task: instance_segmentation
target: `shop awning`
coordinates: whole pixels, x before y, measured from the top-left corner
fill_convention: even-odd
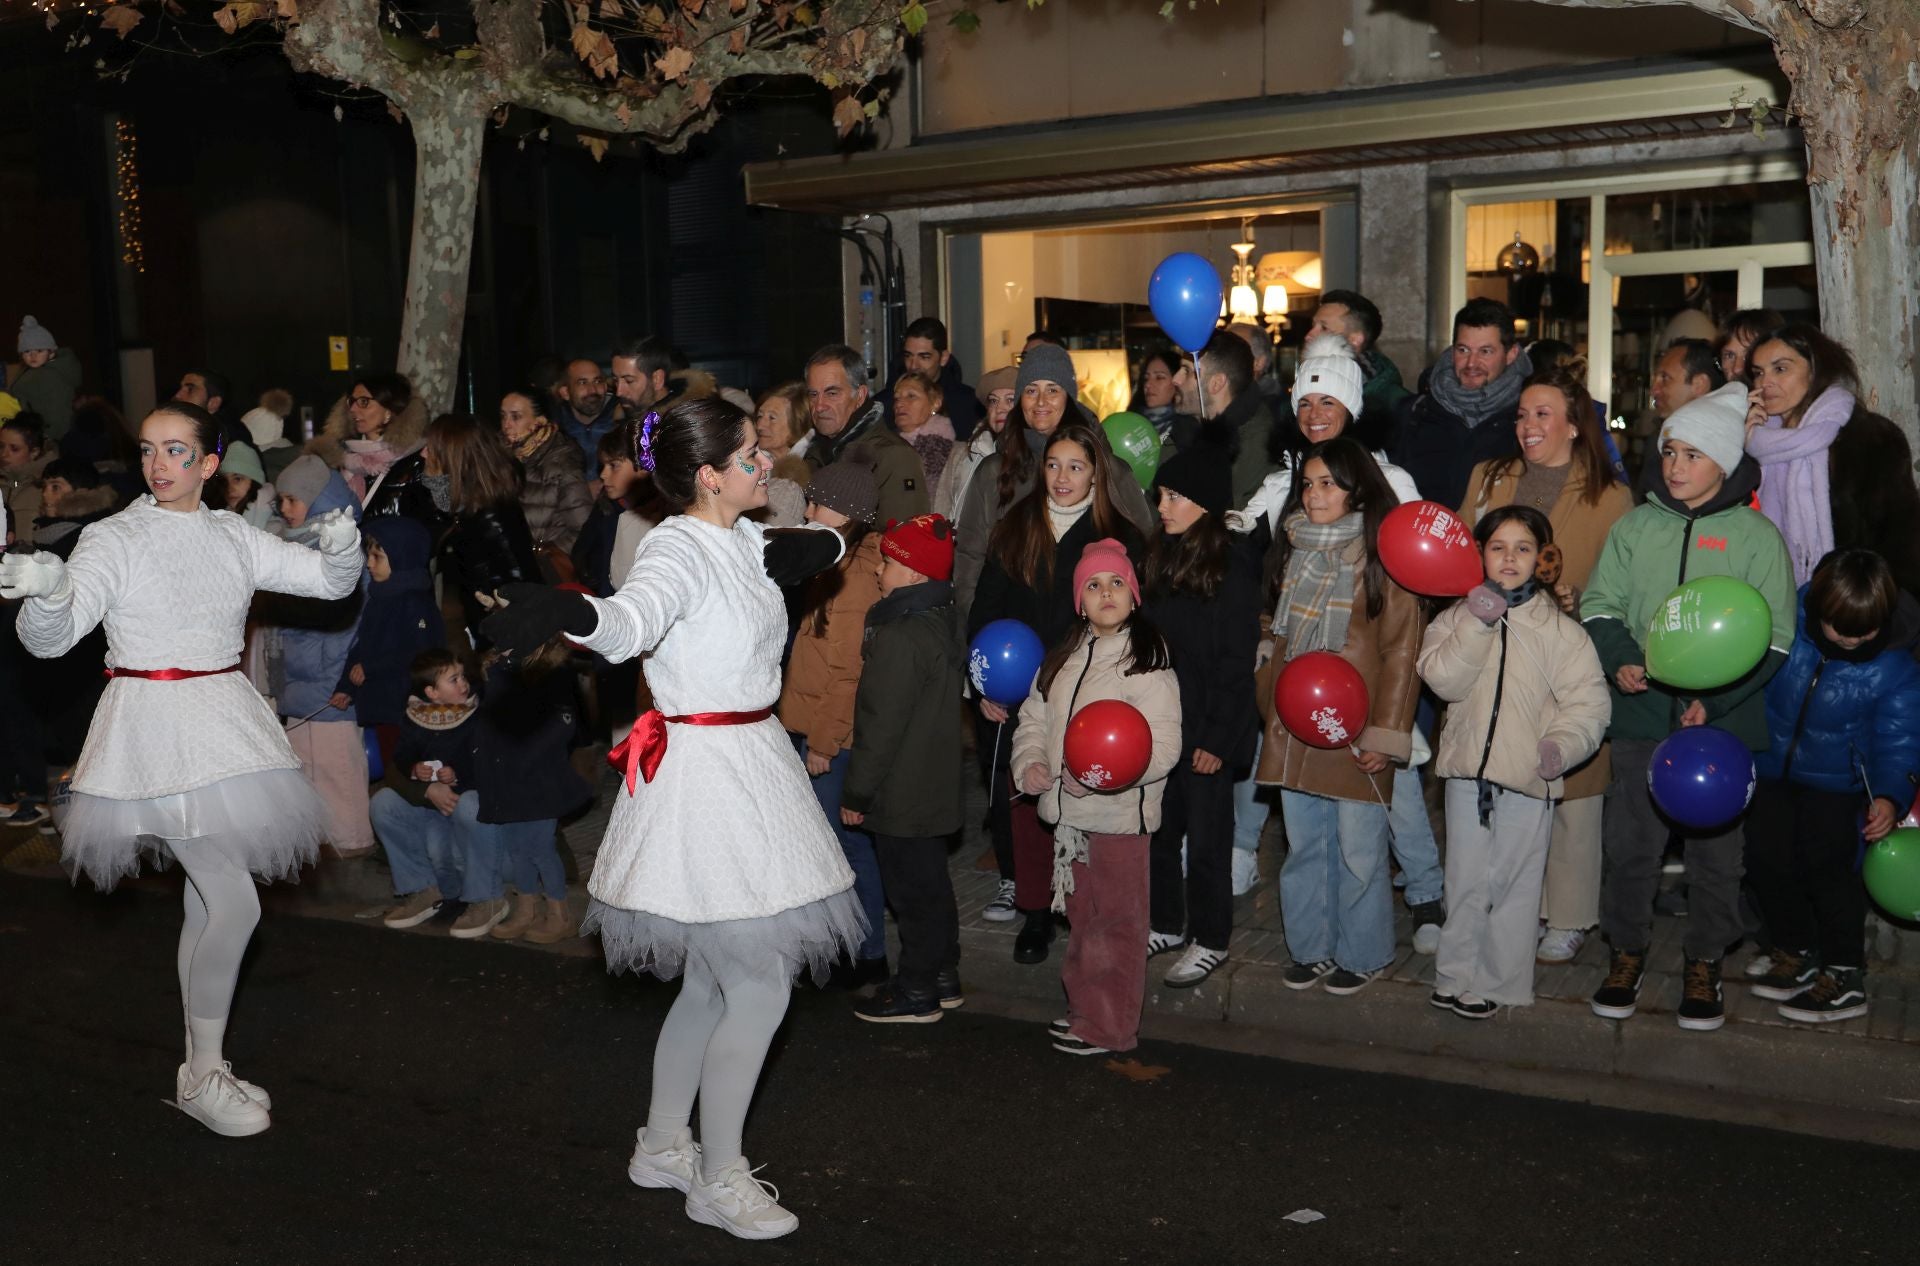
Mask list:
[[[933,139],[906,149],[749,164],[744,170],[749,203],[826,213],[854,213],[994,198],[1091,191],[1196,179],[1204,180],[1616,143],[1718,132],[1734,99],[1784,101],[1787,89],[1777,70],[1757,61],[1708,66],[1695,62],[1678,67],[1632,64],[1546,78],[1460,81],[1232,105],[1196,111],[950,140]]]

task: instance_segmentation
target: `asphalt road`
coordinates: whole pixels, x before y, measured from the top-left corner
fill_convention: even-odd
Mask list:
[[[1869,1146],[1563,1103],[1159,1043],[1140,1049],[1130,1070],[1052,1053],[1039,1026],[958,1011],[936,1026],[869,1027],[850,1018],[845,997],[799,990],[748,1127],[747,1150],[802,1220],[794,1236],[754,1246],[686,1220],[677,1194],[631,1187],[624,1166],[646,1099],[650,1047],[673,987],[606,976],[596,961],[269,914],[243,980],[227,1051],[241,1074],[273,1091],[274,1128],[250,1140],[219,1139],[169,1106],[181,1024],[173,962],[178,907],[153,891],[98,896],[50,882],[0,875],[0,1260],[22,1263],[398,1263],[1067,1262],[1223,1263],[1495,1260],[1716,1263],[1916,1260],[1912,1156]],[[1303,1208],[1326,1215],[1307,1225],[1282,1220]]]

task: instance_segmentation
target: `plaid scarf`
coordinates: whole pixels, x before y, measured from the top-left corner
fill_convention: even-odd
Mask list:
[[[1328,525],[1312,525],[1303,511],[1296,511],[1282,525],[1293,548],[1287,560],[1277,621],[1286,639],[1288,661],[1312,650],[1338,651],[1345,645],[1354,600],[1358,570],[1365,557],[1362,513],[1355,511]]]
[[[515,457],[524,463],[545,444],[555,434],[555,429],[551,421],[542,419],[528,435],[517,444],[509,445]]]

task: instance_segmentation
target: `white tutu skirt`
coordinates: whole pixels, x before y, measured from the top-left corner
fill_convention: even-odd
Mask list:
[[[679,976],[691,960],[722,981],[744,975],[790,983],[805,969],[823,983],[834,960],[851,953],[865,938],[868,924],[854,889],[849,888],[823,898],[767,916],[693,924],[642,911],[630,910],[592,900],[582,925],[582,934],[599,932],[609,972],[649,972],[665,980]]]
[[[298,769],[271,769],[234,775],[182,793],[145,799],[121,800],[73,791],[64,808],[56,804],[55,823],[62,837],[62,863],[76,883],[83,874],[103,892],[139,872],[144,857],[158,867],[172,863],[171,841],[207,839],[261,880],[296,879],[301,868],[314,862],[329,827],[324,804]]]

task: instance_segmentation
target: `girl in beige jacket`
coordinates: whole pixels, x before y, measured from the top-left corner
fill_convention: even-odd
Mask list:
[[[1142,1006],[1149,921],[1149,838],[1158,825],[1164,785],[1181,752],[1180,696],[1166,643],[1139,611],[1140,585],[1122,542],[1108,537],[1086,545],[1074,570],[1075,605],[1084,618],[1045,659],[1020,713],[1010,759],[1022,792],[1038,797],[1040,818],[1055,824],[1054,909],[1065,910],[1073,929],[1061,977],[1068,999],[1068,1017],[1052,1026],[1053,1048],[1069,1054],[1098,1054],[1134,1048]],[[1092,789],[1081,784],[1063,766],[1064,737],[1069,722],[1080,709],[1097,700],[1123,700],[1143,714],[1153,737],[1149,765],[1138,780],[1122,787]]]
[[[1433,1005],[1470,1019],[1488,1018],[1502,1005],[1531,1004],[1540,892],[1553,819],[1553,803],[1565,794],[1563,775],[1597,751],[1610,718],[1610,698],[1596,653],[1585,631],[1561,610],[1534,575],[1541,548],[1552,543],[1551,522],[1532,506],[1505,506],[1487,513],[1475,527],[1487,580],[1429,625],[1419,657],[1419,674],[1449,706],[1435,758],[1436,773],[1446,780],[1448,916],[1438,944]]]

